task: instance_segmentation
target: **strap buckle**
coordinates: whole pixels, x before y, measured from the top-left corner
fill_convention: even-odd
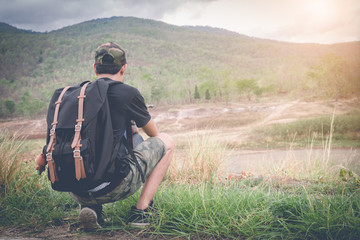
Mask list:
[[[46,161],[48,162],[52,160],[52,153],[47,153],[46,156]]]
[[[55,128],[53,127],[50,131],[50,136],[53,136],[55,133]]]
[[[80,132],[82,127],[82,125],[80,124],[76,124],[75,127],[75,132]]]
[[[82,157],[80,151],[81,150],[73,150],[73,156],[74,158],[78,158],[82,159]]]

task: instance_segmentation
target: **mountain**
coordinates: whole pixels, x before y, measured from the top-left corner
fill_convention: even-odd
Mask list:
[[[19,29],[6,23],[4,23],[0,22],[0,33],[32,33],[32,31]]]
[[[212,99],[223,100],[237,99],[242,93],[253,94],[257,93],[274,95],[281,94],[304,96],[304,88],[310,96],[315,96],[308,78],[310,72],[319,71],[322,66],[338,60],[346,65],[341,71],[346,72],[350,82],[355,84],[355,91],[349,92],[349,96],[358,93],[360,57],[360,42],[343,43],[330,45],[320,44],[301,44],[275,41],[250,37],[222,29],[207,27],[179,27],[152,20],[129,17],[114,17],[103,19],[96,19],[46,33],[38,33],[21,30],[4,23],[0,23],[0,116],[9,115],[29,115],[44,110],[54,89],[65,85],[95,79],[92,66],[95,48],[104,42],[113,41],[119,43],[127,52],[128,67],[125,78],[127,83],[139,88],[148,103],[164,102],[173,103],[189,102],[193,100],[195,86],[199,87],[200,96],[205,96],[205,91],[209,92]],[[327,58],[329,63],[323,61]]]

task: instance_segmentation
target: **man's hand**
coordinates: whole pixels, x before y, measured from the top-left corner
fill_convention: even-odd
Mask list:
[[[40,154],[36,157],[35,162],[36,164],[35,171],[36,169],[39,176],[45,169],[45,158],[43,154]]]
[[[135,122],[136,121],[131,120],[131,124],[133,124],[131,126],[132,130],[132,134],[138,133],[138,128]]]

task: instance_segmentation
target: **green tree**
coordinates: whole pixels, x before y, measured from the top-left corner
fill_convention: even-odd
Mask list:
[[[4,78],[3,77],[0,81],[0,96],[4,96],[8,95],[9,91],[9,90],[11,83],[10,81]]]
[[[200,99],[200,93],[199,93],[197,85],[195,85],[194,99]]]
[[[11,99],[6,99],[5,102],[5,106],[7,110],[10,114],[13,114],[15,112],[16,106],[15,102]]]
[[[17,105],[17,109],[16,109],[18,113],[28,117],[33,116],[39,113],[42,109],[43,105],[39,99],[35,99],[29,92],[25,92],[22,96],[20,101]]]
[[[3,101],[0,97],[0,119],[2,117],[6,117],[6,112],[5,107],[3,103]]]
[[[210,68],[202,68],[199,72],[198,78],[200,79],[201,83],[199,87],[199,92],[204,92],[209,91],[210,95],[214,97],[219,96],[218,100],[223,100],[222,98],[223,96],[227,102],[231,96],[233,91],[232,89],[233,83],[232,72],[229,70],[218,70],[220,69],[215,70]]]
[[[151,100],[157,103],[159,103],[161,100],[163,96],[165,90],[163,85],[156,83],[153,86],[152,84],[151,91]]]
[[[349,70],[349,66],[346,60],[341,57],[334,54],[328,54],[322,57],[321,57],[318,63],[310,68],[307,73],[308,80],[306,86],[308,90],[315,90],[314,95],[322,97],[339,99],[337,98],[341,97],[345,97],[351,95],[353,91],[355,86],[352,84],[351,77]]]
[[[205,98],[206,100],[210,100],[211,98],[209,90],[207,89],[205,93]]]
[[[249,100],[251,100],[251,96],[254,95],[258,96],[262,94],[262,90],[259,86],[257,81],[254,79],[241,79],[236,82],[237,89],[239,94],[241,95],[245,95],[248,99]]]

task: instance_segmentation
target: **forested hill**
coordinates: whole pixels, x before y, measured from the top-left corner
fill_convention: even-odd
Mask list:
[[[251,99],[263,95],[271,96],[281,94],[309,98],[334,98],[358,96],[360,91],[360,42],[343,43],[330,45],[312,44],[298,44],[274,41],[249,37],[225,30],[207,27],[179,27],[156,21],[129,17],[114,17],[106,19],[99,19],[85,22],[47,33],[38,33],[19,29],[0,22],[0,117],[24,115],[29,116],[45,110],[53,90],[61,86],[94,79],[92,66],[96,47],[105,42],[111,41],[119,43],[127,52],[128,66],[126,73],[126,82],[140,89],[148,103],[181,103],[190,102],[197,98],[201,100],[222,101],[237,100],[242,98]]]

